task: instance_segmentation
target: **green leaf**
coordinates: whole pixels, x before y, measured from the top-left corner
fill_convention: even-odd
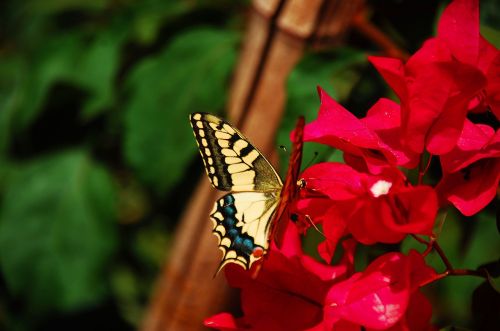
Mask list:
[[[14,296],[22,297],[33,309],[70,310],[93,304],[102,299],[106,293],[105,268],[116,246],[116,231],[114,223],[116,194],[113,182],[105,170],[91,161],[87,155],[81,151],[71,151],[34,161],[20,168],[8,182],[0,216],[0,263],[9,289]]]
[[[500,232],[500,209],[497,208],[496,215],[495,214],[496,222],[496,229],[499,234]]]
[[[482,25],[481,28],[481,35],[492,44],[497,48],[500,48],[500,31],[497,30],[488,26]]]
[[[235,48],[237,39],[233,32],[205,28],[191,31],[178,36],[173,42],[156,57],[147,59],[135,68],[127,82],[131,92],[131,98],[125,110],[125,155],[128,162],[134,167],[141,178],[160,193],[164,193],[183,174],[186,164],[192,157],[196,147],[188,121],[188,114],[196,111],[215,112],[221,109],[225,103],[228,79],[234,63],[236,54]]]
[[[149,293],[144,293],[144,286],[136,273],[135,274],[130,266],[123,265],[113,269],[111,277],[111,286],[116,304],[123,318],[133,325],[139,325],[144,314],[144,309],[143,298],[149,295]]]
[[[19,84],[20,74],[24,69],[24,63],[22,58],[13,55],[0,57],[0,159],[3,161],[8,148],[15,124],[16,112],[17,106],[20,101],[20,93]]]
[[[143,44],[150,44],[156,39],[159,31],[163,24],[174,18],[186,13],[194,7],[195,3],[191,2],[176,0],[165,1],[151,0],[144,0],[136,3],[133,12],[134,16],[131,23],[132,37],[134,38]]]
[[[500,277],[494,277],[490,274],[488,272],[488,276],[487,280],[492,289],[493,289],[500,294]],[[500,261],[497,261],[497,270],[500,263]]]
[[[287,95],[286,112],[281,124],[277,139],[280,145],[290,146],[289,136],[295,125],[298,116],[305,116],[306,122],[310,122],[317,117],[320,102],[317,93],[317,86],[320,86],[339,102],[345,100],[360,77],[359,68],[367,64],[366,55],[361,51],[345,48],[333,52],[309,54],[303,59],[291,73],[287,83]],[[303,163],[306,164],[315,158],[313,154],[317,153],[318,157],[315,162],[328,159],[333,151],[330,147],[314,143],[307,143],[304,147]],[[280,153],[282,169],[287,167],[287,155]]]
[[[15,116],[12,120],[16,130],[22,130],[27,127],[39,116],[51,87],[58,82],[65,82],[73,84],[87,91],[89,95],[82,106],[83,118],[89,118],[94,116],[104,109],[113,105],[114,101],[114,80],[118,68],[120,48],[126,37],[126,32],[121,32],[119,24],[118,26],[112,26],[107,30],[101,31],[96,37],[89,40],[82,32],[71,32],[55,36],[47,37],[46,42],[31,55],[20,68],[15,81],[18,95],[17,102],[11,105]]]
[[[498,239],[498,234],[496,230],[495,215],[484,211],[476,215],[474,219],[462,220],[468,222],[474,222],[474,229],[470,243],[470,246],[467,248],[464,260],[463,267],[474,269],[486,263],[499,258],[500,246],[500,242]]]
[[[51,87],[56,81],[71,77],[77,67],[75,60],[82,52],[81,35],[69,33],[47,39],[42,48],[36,50],[20,75],[19,84],[20,94],[19,98],[21,101],[16,105],[16,118],[15,123],[16,129],[24,129],[36,119],[42,108],[42,106]]]
[[[95,116],[105,109],[112,106],[115,100],[114,81],[118,68],[120,56],[120,48],[126,37],[126,32],[121,32],[122,25],[118,25],[108,30],[100,33],[85,50],[77,61],[77,69],[72,76],[72,81],[84,88],[91,94],[83,106],[82,113],[83,117],[87,119]]]

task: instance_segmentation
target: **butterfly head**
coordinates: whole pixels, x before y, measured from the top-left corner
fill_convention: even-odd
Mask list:
[[[307,183],[305,179],[301,178],[298,181],[297,179],[296,185],[297,185],[299,189],[305,189],[307,185]]]

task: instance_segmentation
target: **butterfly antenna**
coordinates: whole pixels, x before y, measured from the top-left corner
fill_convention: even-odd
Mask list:
[[[310,167],[317,157],[318,157],[319,153],[316,151],[315,151],[313,156],[304,168],[306,168]]]
[[[312,220],[309,215],[305,215],[305,219],[309,222],[312,227],[326,239],[326,237],[324,233],[320,230]]]

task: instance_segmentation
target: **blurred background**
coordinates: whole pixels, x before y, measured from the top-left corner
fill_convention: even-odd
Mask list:
[[[162,269],[174,252],[171,246],[177,223],[197,184],[203,170],[188,121],[188,114],[199,110],[224,115],[229,89],[244,39],[251,2],[224,0],[68,0],[22,1],[6,0],[0,4],[0,330],[133,330],[140,327]],[[313,120],[319,105],[315,86],[320,85],[348,109],[360,117],[379,97],[395,97],[365,58],[367,54],[385,54],[381,42],[359,27],[346,29],[342,39],[323,47],[307,47],[287,80],[285,109],[273,146],[287,145],[289,132],[299,113]],[[367,1],[363,9],[370,23],[404,55],[415,51],[425,39],[434,34],[436,20],[448,1]],[[494,220],[495,206],[491,206],[475,220],[463,220],[453,214],[445,224],[441,244],[456,265],[472,268],[499,258],[500,246]],[[475,324],[470,304],[482,280],[463,277],[443,280],[429,289],[438,325],[445,326],[452,323],[471,329]],[[496,46],[500,46],[500,6],[496,0],[483,0],[481,4],[482,34]],[[313,152],[320,152],[320,159],[338,159],[339,155],[318,146],[308,147],[303,163],[310,162]],[[375,246],[363,253],[366,261],[393,247]],[[407,250],[413,243],[404,241],[402,249]],[[443,270],[438,260],[434,259],[438,270]]]

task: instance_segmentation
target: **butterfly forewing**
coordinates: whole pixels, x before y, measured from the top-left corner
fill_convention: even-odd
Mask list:
[[[249,269],[254,262],[263,254],[267,251],[269,244],[269,238],[270,224],[278,202],[279,194],[268,192],[234,192],[226,195],[216,202],[210,216],[213,222],[214,234],[219,238],[219,247],[223,253],[223,259],[219,267],[218,271],[228,263],[235,263],[240,265],[245,269]],[[255,250],[261,250],[259,255],[254,254]]]
[[[195,113],[190,115],[190,120],[208,176],[213,186],[219,190],[240,192],[245,191],[281,191],[282,182],[275,170],[265,158],[239,131],[223,120],[213,115],[205,113]]]

